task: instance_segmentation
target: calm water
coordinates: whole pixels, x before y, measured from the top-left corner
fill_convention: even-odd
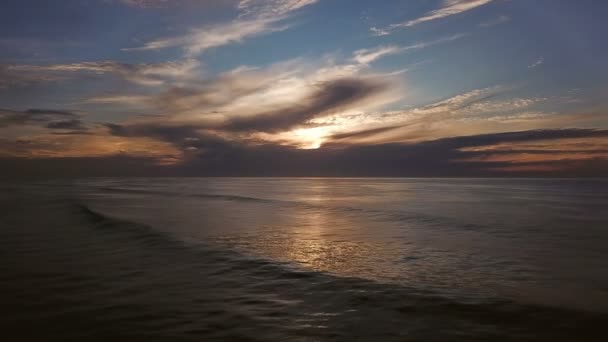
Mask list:
[[[408,341],[536,340],[597,341],[608,320],[608,179],[571,180],[485,179],[99,179],[0,184],[0,292],[3,332],[15,340],[59,340],[198,341],[221,340],[266,341],[385,340]]]

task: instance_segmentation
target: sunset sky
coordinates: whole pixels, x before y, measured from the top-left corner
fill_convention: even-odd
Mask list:
[[[3,0],[0,6],[0,166],[6,175],[58,176],[121,175],[300,176],[490,176],[494,175],[601,176],[608,173],[608,46],[606,42],[608,2],[599,0],[104,0]]]

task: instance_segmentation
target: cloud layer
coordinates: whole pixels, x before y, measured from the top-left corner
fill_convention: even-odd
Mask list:
[[[0,128],[4,128],[12,126],[35,125],[46,125],[47,128],[56,129],[84,129],[79,115],[70,111],[46,109],[30,109],[23,111],[17,111],[4,109],[0,109]]]
[[[210,139],[203,144],[208,147],[203,152],[192,155],[188,162],[163,166],[148,157],[111,156],[92,158],[87,157],[22,160],[0,157],[0,164],[9,176],[39,175],[33,168],[42,168],[47,171],[46,176],[96,175],[100,176],[125,175],[216,176],[421,176],[429,177],[448,176],[500,176],[509,175],[532,176],[602,176],[608,169],[608,130],[565,129],[561,130],[538,130],[469,136],[406,144],[385,144],[366,146],[345,146],[337,145],[317,150],[303,150],[285,146],[267,145],[249,145]],[[578,148],[576,156],[587,154],[586,158],[575,158],[559,148]],[[524,160],[516,158],[522,149],[522,144],[527,144],[526,152],[533,157]],[[534,145],[534,150],[528,147]]]
[[[68,74],[91,73],[100,75],[107,74],[114,74],[134,83],[146,86],[159,86],[171,81],[173,82],[187,80],[197,76],[198,71],[200,64],[197,60],[191,59],[178,62],[155,63],[143,64],[135,64],[121,63],[113,61],[91,62],[86,62],[66,64],[32,65],[12,65],[7,67],[8,71],[19,72],[21,75],[26,74],[36,74],[38,77],[45,76],[40,79],[53,79],[69,77]]]
[[[559,44],[548,38],[547,44],[530,44],[514,27],[538,27],[507,2],[487,0],[436,0],[417,4],[373,2],[358,3],[350,8],[319,0],[98,0],[83,5],[61,4],[49,7],[48,18],[31,20],[31,27],[42,30],[61,13],[111,13],[106,19],[112,31],[94,21],[74,24],[53,21],[53,26],[66,35],[50,38],[19,31],[28,37],[6,37],[0,70],[0,132],[0,163],[61,169],[52,165],[70,166],[86,174],[112,173],[106,168],[92,170],[88,165],[110,164],[124,169],[126,174],[170,175],[397,176],[590,175],[606,169],[607,134],[601,72],[598,67],[605,52],[590,43],[593,35],[569,34],[573,44],[568,51],[591,51],[595,54],[557,54]],[[367,22],[382,20],[384,8],[409,15],[405,21],[372,29],[376,36],[369,35]],[[512,20],[522,24],[483,30]],[[430,24],[459,15],[462,20],[445,20],[443,26]],[[530,36],[547,37],[540,29]],[[253,39],[279,32],[275,38]],[[573,70],[560,71],[559,63]],[[388,36],[401,28],[403,34]]]
[[[210,49],[241,42],[246,39],[287,29],[289,25],[284,22],[292,12],[313,4],[318,0],[240,0],[238,8],[241,12],[238,18],[230,22],[206,26],[194,29],[184,35],[160,39],[151,41],[139,47],[123,49],[127,51],[156,50],[174,47],[182,47],[187,57],[193,57],[201,54]]]
[[[494,0],[444,0],[442,6],[435,10],[429,12],[418,18],[407,21],[401,23],[393,24],[385,28],[373,28],[371,29],[373,33],[380,36],[389,34],[398,29],[402,28],[411,27],[423,23],[440,19],[465,12],[472,10],[483,5],[486,5]]]

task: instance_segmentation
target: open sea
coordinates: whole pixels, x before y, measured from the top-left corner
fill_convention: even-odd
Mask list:
[[[283,178],[103,178],[93,179],[0,183],[0,327],[3,341],[605,341],[608,327],[608,179],[515,179]]]

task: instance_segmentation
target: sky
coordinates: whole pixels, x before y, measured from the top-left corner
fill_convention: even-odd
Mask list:
[[[426,176],[605,176],[608,172],[608,46],[606,42],[608,2],[600,0],[61,0],[3,0],[0,6],[0,171],[0,176]]]

